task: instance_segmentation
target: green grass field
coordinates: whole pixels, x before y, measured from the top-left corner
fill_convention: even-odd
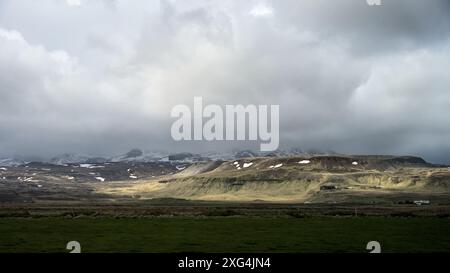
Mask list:
[[[209,218],[165,218],[141,219],[85,218],[74,219],[58,218],[0,218],[0,252],[68,252],[65,248],[68,241],[75,240],[81,242],[82,252],[288,252],[369,252],[365,249],[367,242],[374,240],[381,242],[382,252],[450,252],[450,219],[427,218],[349,217],[277,218],[261,217],[211,217]]]

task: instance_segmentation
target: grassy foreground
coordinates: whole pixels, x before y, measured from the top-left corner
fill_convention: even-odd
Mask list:
[[[138,219],[88,218],[71,219],[61,218],[0,218],[0,252],[68,252],[65,248],[68,241],[76,240],[81,243],[82,252],[297,252],[367,252],[366,247],[367,242],[375,240],[381,242],[382,252],[450,252],[450,219],[428,218],[349,217],[273,218],[259,217],[219,217],[215,218],[142,218]]]

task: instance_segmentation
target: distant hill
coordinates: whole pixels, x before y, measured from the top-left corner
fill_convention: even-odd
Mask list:
[[[379,202],[405,202],[413,200],[430,199],[434,202],[450,203],[450,168],[433,165],[418,157],[408,156],[336,156],[323,156],[301,157],[297,156],[281,157],[254,157],[223,161],[217,161],[193,164],[176,174],[157,178],[130,186],[126,186],[120,189],[114,188],[115,192],[122,195],[137,194],[143,198],[178,198],[196,200],[240,201],[297,202],[333,203],[352,202],[368,203]],[[106,186],[103,193],[109,192]]]

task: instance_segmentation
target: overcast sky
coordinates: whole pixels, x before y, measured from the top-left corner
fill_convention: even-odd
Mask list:
[[[237,1],[185,0],[0,0],[0,155],[45,156],[69,152],[105,155],[120,153],[134,147],[145,149],[192,151],[243,147],[243,143],[175,143],[170,137],[171,109],[177,104],[193,105],[193,96],[202,96],[205,104],[280,104],[280,148],[299,147],[306,149],[334,150],[342,153],[383,154],[416,154],[434,162],[450,162],[450,0],[383,0],[382,7],[369,7],[364,0],[287,0],[279,1],[259,0]]]

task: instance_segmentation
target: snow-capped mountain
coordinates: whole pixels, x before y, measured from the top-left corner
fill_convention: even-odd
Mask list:
[[[153,151],[144,151],[137,149],[132,149],[132,150],[125,154],[115,156],[108,158],[109,163],[110,162],[145,162],[164,161],[168,161],[168,158],[169,154],[165,152]]]
[[[91,157],[87,155],[78,154],[64,153],[66,154],[59,155],[52,158],[49,162],[50,163],[57,165],[61,165],[79,163],[86,163]]]
[[[227,152],[208,152],[195,154],[187,152],[173,153],[158,151],[143,151],[139,149],[133,149],[124,154],[108,157],[100,157],[83,154],[69,153],[62,154],[54,157],[49,160],[35,159],[7,158],[0,159],[0,166],[16,166],[24,164],[28,162],[43,162],[57,165],[78,164],[99,164],[107,162],[164,162],[187,163],[206,161],[231,160],[242,158],[261,157],[275,157],[298,156],[336,155],[336,153],[332,151],[325,152],[317,150],[310,150],[306,152],[299,148],[292,148],[294,149],[280,150],[268,153],[262,153],[250,150],[246,150]]]
[[[247,158],[256,157],[260,156],[260,154],[256,152],[249,150],[245,150],[237,152],[234,154],[234,158]]]
[[[26,161],[12,158],[3,158],[1,159],[0,160],[0,166],[5,167],[12,167],[21,165],[27,163]]]

